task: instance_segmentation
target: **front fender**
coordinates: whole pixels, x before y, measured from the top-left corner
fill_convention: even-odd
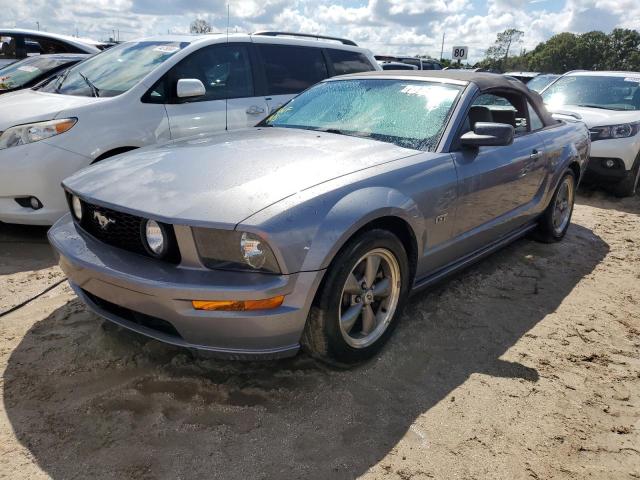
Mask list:
[[[272,247],[283,273],[293,273],[301,271],[315,271],[327,268],[338,251],[352,235],[369,222],[385,216],[397,217],[405,221],[413,230],[420,249],[424,246],[424,240],[421,234],[424,223],[423,216],[413,199],[390,187],[376,186],[364,186],[359,189],[347,192],[342,189],[329,191],[322,195],[314,195],[307,192],[301,192],[273,206],[280,213],[265,210],[238,225],[236,229],[257,233],[267,240]]]
[[[302,270],[315,270],[327,268],[337,253],[356,232],[369,223],[383,217],[396,217],[405,221],[412,229],[418,243],[418,251],[422,251],[424,240],[419,232],[424,230],[424,218],[416,203],[409,197],[394,189],[383,187],[370,187],[352,192],[337,202],[327,214],[311,240],[311,244],[302,266]]]

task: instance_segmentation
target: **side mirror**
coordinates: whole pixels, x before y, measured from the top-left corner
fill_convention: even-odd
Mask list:
[[[509,145],[513,142],[514,132],[514,127],[508,124],[484,122],[477,122],[474,127],[474,131],[465,133],[461,137],[461,144],[468,147],[475,148],[483,146],[505,146]]]
[[[177,83],[177,88],[176,92],[178,98],[187,98],[200,97],[206,95],[206,90],[204,84],[198,79],[179,79]]]

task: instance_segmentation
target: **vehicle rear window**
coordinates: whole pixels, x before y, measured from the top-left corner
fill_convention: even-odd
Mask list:
[[[259,45],[258,47],[263,60],[269,95],[288,94],[299,93],[315,83],[328,77],[326,65],[321,50],[317,48],[280,45]]]
[[[333,65],[334,69],[336,75],[340,75],[367,71],[371,71],[375,69],[369,60],[364,54],[357,52],[333,49],[329,49],[327,50],[329,58]]]

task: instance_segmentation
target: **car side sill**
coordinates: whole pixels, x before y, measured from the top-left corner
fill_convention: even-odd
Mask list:
[[[522,227],[492,243],[435,272],[415,281],[411,293],[411,295],[433,285],[455,273],[468,267],[525,235],[536,228],[537,224],[533,222]]]

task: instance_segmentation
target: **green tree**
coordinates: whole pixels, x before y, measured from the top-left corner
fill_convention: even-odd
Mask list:
[[[609,70],[636,71],[640,69],[640,33],[634,30],[624,29],[614,29],[608,37],[608,47],[606,50],[606,59],[604,63],[604,67]]]
[[[485,68],[499,69],[500,68],[504,70],[507,66],[507,62],[509,53],[512,49],[521,43],[524,32],[516,29],[511,28],[497,34],[497,36],[493,46],[489,47],[486,52],[486,61],[483,66]]]

